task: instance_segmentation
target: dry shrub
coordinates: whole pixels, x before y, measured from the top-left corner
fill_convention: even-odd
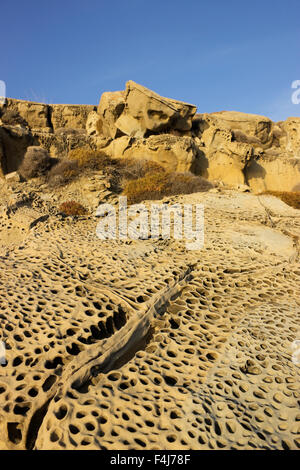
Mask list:
[[[80,147],[70,150],[68,155],[68,159],[72,160],[77,162],[79,167],[81,168],[95,170],[104,170],[108,168],[113,165],[113,160],[107,155],[102,151],[94,150],[87,146]]]
[[[134,159],[136,158],[129,159],[126,158],[118,160],[117,167],[120,174],[120,178],[126,181],[133,180],[144,177],[149,173],[165,173],[166,170],[158,163],[154,161],[143,159]]]
[[[67,183],[78,176],[80,172],[79,167],[76,161],[72,161],[67,159],[62,159],[49,171],[48,176],[48,184],[51,186],[59,186]]]
[[[280,199],[288,205],[296,209],[300,209],[300,191],[285,192],[283,191],[266,191],[260,194],[265,195],[272,195]]]
[[[162,198],[164,194],[164,189],[166,184],[167,178],[166,174],[162,173],[156,173],[150,174],[150,173],[143,177],[133,180],[128,181],[125,185],[124,190],[124,194],[127,198],[129,204],[139,203],[143,200],[153,200]]]
[[[41,147],[37,146],[28,147],[23,160],[18,170],[19,175],[26,180],[31,178],[38,177],[42,176],[46,174],[53,164],[53,162],[56,160],[51,158],[46,150]]]
[[[114,178],[118,179],[118,173],[116,176],[117,160],[112,159],[103,152],[94,150],[88,147],[80,147],[70,151],[67,158],[63,159],[56,164],[49,173],[48,178],[48,182],[50,186],[60,186],[68,183],[83,174],[87,175],[91,172],[103,171],[108,177],[108,179]]]
[[[148,173],[144,177],[129,181],[125,184],[124,193],[128,200],[129,204],[139,203],[144,200],[155,200],[160,199],[165,196],[184,194],[190,194],[196,192],[206,191],[214,186],[203,178],[189,173],[177,173],[157,172],[155,173]]]
[[[67,216],[76,216],[85,215],[87,211],[81,204],[77,202],[72,200],[73,201],[68,201],[64,202],[60,205],[58,210],[62,213]]]
[[[197,192],[204,192],[214,187],[213,184],[202,177],[198,176],[192,174],[187,172],[188,173],[170,173],[168,180],[168,188],[171,194],[175,195],[178,194],[189,194]]]
[[[143,177],[150,173],[165,173],[165,169],[160,165],[156,162],[144,159],[139,159],[131,158],[133,159],[124,158],[120,159],[113,160],[114,166],[110,168],[109,175],[110,184],[112,189],[117,192],[121,192],[129,181],[135,180]]]

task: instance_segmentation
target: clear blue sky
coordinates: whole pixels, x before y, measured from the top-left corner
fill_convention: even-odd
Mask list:
[[[132,79],[163,95],[196,104],[199,112],[210,112],[222,110],[234,110],[265,115],[277,121],[290,116],[300,116],[300,106],[291,103],[292,81],[300,79],[300,0],[90,0],[16,0],[11,2],[2,1],[0,6],[1,28],[1,45],[0,80],[5,80],[9,97],[54,103],[98,104],[102,92],[124,89],[126,80]]]

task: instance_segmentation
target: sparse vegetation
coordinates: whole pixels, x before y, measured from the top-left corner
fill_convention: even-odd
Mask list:
[[[48,184],[51,186],[61,186],[70,182],[82,174],[88,174],[89,172],[100,171],[105,172],[108,176],[112,176],[114,173],[116,165],[115,161],[110,158],[103,152],[91,149],[90,147],[80,147],[70,151],[67,158],[65,158],[58,162],[51,170],[48,175]]]
[[[190,194],[195,192],[206,191],[214,186],[213,185],[201,177],[193,175],[189,173],[177,173],[158,172],[154,173],[147,173],[144,177],[129,181],[125,184],[124,193],[128,199],[128,203],[132,204],[141,202],[143,200],[155,200],[163,198],[165,196],[184,194]]]
[[[106,154],[102,151],[94,150],[87,146],[79,147],[71,150],[68,155],[68,160],[76,161],[79,167],[81,168],[93,170],[104,170],[112,165],[113,163],[112,159]]]
[[[77,216],[84,215],[88,212],[87,211],[81,204],[75,201],[68,201],[64,202],[60,205],[58,210],[62,213],[67,216]]]
[[[144,159],[128,159],[124,158],[118,159],[113,159],[102,151],[94,150],[89,147],[80,147],[70,151],[67,158],[62,160],[55,165],[49,173],[48,177],[48,181],[51,186],[58,186],[66,184],[77,177],[84,172],[86,174],[90,171],[101,171],[106,174],[113,190],[120,193],[127,181],[134,180],[143,177],[147,174],[152,173],[164,173],[165,169],[158,163]]]
[[[111,189],[115,192],[123,192],[127,196],[129,204],[138,203],[145,199],[155,200],[160,199],[165,196],[180,194],[189,194],[195,192],[206,191],[214,186],[202,177],[196,176],[190,173],[173,173],[167,172],[163,166],[156,162],[144,159],[127,158],[113,159],[103,152],[92,149],[88,147],[81,147],[70,151],[67,159],[61,161],[53,167],[49,174],[48,180],[50,185],[62,185],[69,182],[84,172],[86,175],[88,171],[101,171],[106,174],[109,181]]]
[[[25,180],[45,175],[49,170],[55,161],[56,160],[51,158],[46,150],[41,147],[37,146],[29,146],[27,150],[23,160],[18,170],[19,175]]]
[[[280,199],[288,205],[294,208],[299,209],[300,209],[300,191],[287,192],[279,191],[266,191],[260,194],[265,195],[272,195],[279,198]]]
[[[166,171],[163,166],[158,163],[154,161],[143,159],[128,159],[124,158],[119,160],[117,165],[120,175],[121,179],[128,181],[137,179],[145,176],[150,173],[165,173]]]
[[[80,172],[79,169],[78,162],[66,159],[63,159],[54,166],[52,168],[49,172],[47,178],[49,186],[60,186],[66,184],[78,176]]]

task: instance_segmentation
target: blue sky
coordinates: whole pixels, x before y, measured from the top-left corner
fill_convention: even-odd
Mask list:
[[[0,7],[2,46],[0,69],[0,80],[5,80],[8,97],[53,103],[98,104],[102,92],[124,89],[126,81],[131,79],[154,90],[159,94],[195,104],[200,112],[211,112],[223,110],[233,110],[265,115],[276,121],[292,116],[300,116],[300,105],[291,104],[292,82],[300,79],[300,0],[142,0],[64,0],[58,1],[16,0],[12,2],[2,2]]]

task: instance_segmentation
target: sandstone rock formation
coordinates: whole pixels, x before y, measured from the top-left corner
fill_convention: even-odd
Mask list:
[[[300,117],[296,118],[291,117],[284,121],[279,123],[279,127],[283,130],[283,133],[285,138],[283,141],[283,145],[281,144],[282,147],[285,147],[286,151],[290,153],[295,157],[300,158]]]
[[[195,115],[196,106],[160,96],[152,91],[132,81],[128,81],[124,91],[106,92],[102,94],[98,107],[79,105],[49,105],[9,99],[0,108],[0,175],[15,171],[21,163],[28,146],[35,145],[44,147],[52,157],[61,158],[66,157],[71,149],[82,146],[101,149],[113,158],[142,158],[152,159],[175,171],[191,171],[213,181],[220,181],[236,188],[246,185],[255,192],[270,190],[292,191],[300,185],[300,118],[290,118],[283,122],[274,123],[267,117],[231,111],[199,114]]]
[[[88,114],[96,108],[92,105],[75,105],[55,104],[51,105],[15,99],[7,98],[5,104],[1,108],[2,114],[13,110],[27,123],[27,127],[34,131],[51,132],[64,127],[76,129],[85,129],[86,122]]]
[[[239,184],[248,184],[253,191],[277,190],[292,191],[300,181],[300,163],[299,146],[300,118],[290,118],[286,121],[276,124],[269,119],[262,116],[233,112],[222,112],[218,113],[196,115],[193,122],[193,134],[201,152],[195,168],[195,172],[213,180],[216,179],[235,186]]]
[[[193,169],[194,164],[198,151],[196,144],[191,137],[180,137],[168,134],[153,135],[145,139],[136,139],[125,136],[114,140],[105,150],[112,158],[127,158],[146,159],[156,161],[169,171],[185,172]]]
[[[300,157],[289,157],[284,154],[282,155],[280,148],[276,153],[276,151],[264,152],[257,161],[252,161],[245,171],[245,177],[248,184],[254,192],[259,192],[268,190],[275,191],[299,191],[300,177]]]
[[[227,191],[168,198],[170,204],[205,204],[205,243],[202,250],[187,251],[184,241],[159,239],[118,241],[114,240],[101,241],[94,235],[98,221],[91,215],[77,221],[59,217],[57,207],[62,200],[73,197],[82,189],[85,196],[100,187],[100,181],[87,181],[84,176],[80,183],[52,192],[31,183],[15,184],[6,188],[0,185],[0,275],[6,282],[0,284],[0,339],[5,345],[5,361],[0,364],[0,449],[20,450],[27,449],[48,450],[61,449],[155,450],[264,449],[268,450],[299,449],[299,366],[294,360],[294,346],[299,330],[299,248],[300,224],[299,212],[273,197]]]
[[[58,104],[49,106],[51,118],[51,124],[54,131],[60,128],[68,128],[80,130],[84,130],[86,126],[86,123],[89,113],[95,110],[97,108],[92,105],[63,105]]]
[[[203,131],[199,142],[200,146],[200,154],[195,164],[195,172],[202,175],[210,180],[219,180],[229,184],[235,185],[244,184],[245,180],[244,172],[249,162],[253,160],[255,154],[252,146],[246,143],[232,141],[232,132],[213,124]]]
[[[102,94],[98,108],[99,121],[98,126],[99,132],[106,137],[113,139],[122,134],[116,126],[115,124],[117,120],[123,111],[125,106],[125,93],[122,91],[118,91],[116,92],[106,92]]]
[[[157,133],[171,129],[185,132],[190,130],[192,126],[192,119],[196,111],[196,107],[192,105],[167,98],[164,98],[152,91],[132,81],[127,81],[125,92],[104,93],[101,98],[98,109],[99,114],[103,123],[103,132],[110,137],[115,138],[118,130],[123,134],[133,137],[141,138],[152,133]]]
[[[273,123],[269,118],[262,116],[252,114],[248,114],[240,112],[226,111],[220,111],[222,112],[213,113],[206,115],[216,126],[229,131],[236,131],[237,136],[239,131],[246,136],[255,138],[253,140],[249,139],[249,143],[255,144],[257,143],[266,148],[272,145],[272,134],[271,134]]]
[[[300,189],[300,117],[276,123],[265,117],[234,112],[225,112],[195,115],[195,106],[162,97],[130,80],[125,91],[104,93],[98,106],[50,105],[8,99],[0,109],[0,212],[0,329],[0,450],[90,449],[109,450],[300,449],[299,408],[299,299],[300,212],[272,196],[250,194],[246,191]],[[108,202],[117,211],[118,197],[105,170],[94,169],[61,186],[49,185],[38,175],[48,169],[54,157],[66,157],[71,149],[83,146],[101,149],[112,157],[149,159],[158,162],[170,171],[192,172],[240,189],[236,191],[220,184],[204,192],[164,198],[167,207],[202,204],[205,208],[205,240],[202,250],[188,250],[185,239],[158,237],[101,240],[97,238],[95,212],[100,203]],[[67,201],[76,201],[88,209],[82,217],[66,217],[61,213],[60,204]],[[38,165],[29,164],[29,169],[36,178],[24,181],[18,177],[30,157]],[[139,210],[151,215],[150,200]]]
[[[23,160],[27,147],[31,145],[43,146],[53,157],[61,158],[67,155],[69,150],[75,147],[88,144],[93,145],[86,131],[86,124],[88,117],[97,107],[90,105],[49,105],[7,98],[4,105],[0,106],[0,172],[5,174],[16,170]]]
[[[3,110],[5,113],[13,111],[20,117],[24,120],[26,126],[33,130],[39,130],[43,129],[45,133],[46,132],[50,132],[51,128],[50,117],[50,109],[49,105],[45,104],[32,102],[13,99],[7,99]]]

